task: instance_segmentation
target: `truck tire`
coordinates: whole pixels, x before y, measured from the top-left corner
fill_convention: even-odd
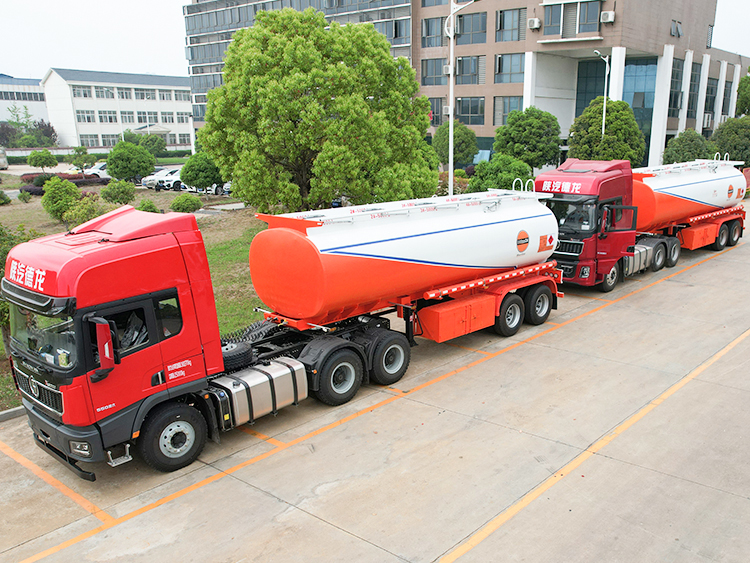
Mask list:
[[[232,371],[240,369],[250,364],[252,360],[253,354],[252,344],[245,342],[229,342],[222,346],[222,355],[224,363],[225,371]]]
[[[505,296],[502,302],[499,313],[495,320],[494,330],[498,334],[506,337],[515,335],[519,330],[525,315],[523,299],[518,295],[514,293],[510,293]]]
[[[728,247],[734,246],[738,243],[742,233],[742,227],[739,220],[735,220],[730,223],[729,224],[728,228],[729,232],[729,236],[727,242]]]
[[[660,270],[665,266],[667,257],[667,249],[665,243],[659,243],[654,246],[652,260],[650,268],[654,273]]]
[[[528,324],[535,325],[541,325],[547,320],[551,311],[552,303],[552,292],[545,284],[539,284],[528,289],[524,299],[525,311],[525,320]]]
[[[681,247],[679,239],[675,237],[669,237],[667,240],[667,249],[666,266],[670,268],[674,267],[679,260],[681,253]]]
[[[384,331],[375,346],[373,357],[373,364],[370,376],[373,382],[380,385],[392,385],[401,379],[405,373],[410,363],[410,349],[409,342],[403,334],[391,331]]]
[[[147,464],[158,471],[167,472],[178,470],[191,464],[201,452],[206,442],[207,430],[207,424],[202,414],[196,409],[184,403],[164,403],[154,408],[148,416],[142,428],[137,444],[141,456]]]
[[[319,390],[317,392],[317,397],[321,402],[333,406],[337,406],[345,403],[352,399],[357,392],[361,384],[363,375],[363,367],[361,359],[353,350],[345,348],[332,353],[323,365],[320,374]]]
[[[729,229],[727,223],[721,225],[715,241],[710,247],[714,250],[719,251],[723,250],[726,246],[729,239]]]
[[[605,275],[603,280],[598,286],[600,291],[605,293],[609,292],[613,290],[617,284],[620,278],[620,270],[619,261],[613,265],[613,266],[609,273]]]

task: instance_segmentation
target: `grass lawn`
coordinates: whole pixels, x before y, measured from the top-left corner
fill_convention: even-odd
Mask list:
[[[254,291],[249,273],[248,258],[249,246],[255,234],[265,228],[266,224],[256,219],[251,209],[244,209],[213,216],[198,218],[198,224],[204,238],[213,282],[220,332],[224,334],[246,326],[260,318],[261,314],[252,312],[254,307],[263,306]],[[0,223],[12,229],[21,224],[27,229],[34,229],[44,234],[51,234],[64,231],[64,226],[50,218],[42,208],[40,197],[35,197],[26,205],[15,198],[10,205],[0,206]],[[0,411],[21,405],[10,374],[9,366],[4,354],[0,354]],[[169,204],[179,193],[137,189],[135,205],[143,198],[152,199],[159,209],[169,212]],[[237,201],[221,196],[201,196],[204,206]],[[3,189],[8,189],[5,174],[0,174]],[[86,186],[86,191],[98,191],[98,186]]]
[[[157,166],[164,165],[168,165],[185,164],[189,157],[163,157],[155,159],[157,160],[156,164]]]

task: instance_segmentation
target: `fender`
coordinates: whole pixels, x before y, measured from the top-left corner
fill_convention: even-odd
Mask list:
[[[369,381],[369,367],[372,362],[369,362],[364,348],[361,344],[338,337],[330,336],[323,336],[316,338],[307,344],[300,354],[297,359],[305,365],[308,377],[309,389],[313,391],[319,391],[320,370],[325,362],[332,353],[340,349],[347,348],[352,350],[359,356],[362,361],[364,369],[363,378],[363,383]]]

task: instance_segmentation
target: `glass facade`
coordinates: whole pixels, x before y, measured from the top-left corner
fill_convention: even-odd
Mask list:
[[[599,59],[594,61],[581,61],[578,65],[578,78],[576,94],[576,106],[575,117],[580,116],[593,99],[599,96],[604,96],[606,64]]]

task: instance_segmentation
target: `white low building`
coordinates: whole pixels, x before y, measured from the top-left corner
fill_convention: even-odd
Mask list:
[[[0,73],[0,122],[4,122],[12,118],[9,109],[14,107],[22,110],[26,108],[33,121],[43,120],[48,121],[48,115],[45,103],[45,95],[39,79],[26,79],[16,78]]]
[[[60,146],[82,146],[108,149],[121,140],[124,131],[129,130],[141,134],[157,134],[164,138],[169,150],[190,149],[192,144],[192,108],[189,78],[184,77],[58,69],[50,69],[41,81],[50,122],[58,134]]]

